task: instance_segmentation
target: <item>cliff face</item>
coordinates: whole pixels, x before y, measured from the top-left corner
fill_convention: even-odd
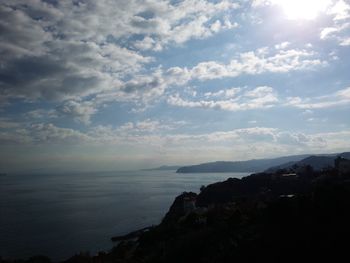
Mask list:
[[[184,193],[178,196],[174,201],[169,210],[162,221],[162,224],[167,224],[176,223],[179,218],[185,215],[184,203],[186,198],[194,199],[197,198],[197,194],[192,192],[186,193],[188,192],[184,192]]]

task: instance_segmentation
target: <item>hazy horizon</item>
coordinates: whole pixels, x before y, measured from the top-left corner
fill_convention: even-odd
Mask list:
[[[350,108],[350,3],[344,0],[229,0],[97,1],[86,0],[78,1],[37,0],[21,1],[3,0],[0,4],[0,172],[47,171],[98,171],[131,170],[168,165],[187,165],[221,160],[228,161],[268,158],[300,154],[318,154],[344,152],[350,149],[350,120],[348,116]]]
[[[125,166],[124,170],[121,166],[111,166],[107,170],[104,165],[91,167],[90,166],[84,167],[87,163],[77,164],[75,163],[74,167],[70,167],[59,165],[55,167],[34,168],[30,169],[29,168],[21,169],[21,168],[10,170],[4,170],[0,172],[6,174],[24,174],[22,175],[31,174],[51,174],[74,173],[94,173],[98,172],[102,173],[125,172],[133,172],[143,170],[151,170],[166,166],[177,166],[182,167],[196,165],[206,163],[210,163],[220,161],[234,162],[264,159],[273,159],[283,157],[289,157],[295,155],[285,155],[281,156],[267,156],[259,158],[238,159],[234,160],[229,160],[211,159],[203,162],[191,163],[177,163],[173,164],[163,163],[159,163],[155,161],[154,164],[149,162],[144,162],[136,163],[132,166]],[[312,156],[315,155],[331,155],[343,153],[343,152],[329,152],[327,153],[300,153],[295,156],[302,155]],[[344,152],[350,152],[349,150]],[[253,172],[258,172],[256,171],[250,171]]]

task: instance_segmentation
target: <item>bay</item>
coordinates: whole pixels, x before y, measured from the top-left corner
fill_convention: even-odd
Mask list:
[[[199,192],[199,188],[203,185],[225,180],[231,177],[240,178],[249,174],[246,173],[224,173],[178,174],[173,171],[128,171],[126,172],[108,172],[90,173],[44,174],[10,175],[0,177],[0,255],[4,258],[27,258],[31,256],[40,254],[49,256],[54,261],[64,260],[77,253],[89,251],[91,255],[102,250],[106,251],[112,248],[111,236],[120,235],[147,226],[159,224],[172,203],[175,197],[185,191]]]

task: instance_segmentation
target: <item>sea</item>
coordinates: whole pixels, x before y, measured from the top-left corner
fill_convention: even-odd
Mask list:
[[[159,224],[177,195],[185,191],[199,192],[201,186],[224,180],[231,177],[238,178],[248,175],[248,173],[212,173],[180,174],[173,171],[126,171],[120,172],[71,173],[61,174],[23,174],[0,176],[0,258],[7,259],[25,259],[35,255],[47,255],[55,262],[65,260],[74,255],[81,252],[89,252],[91,256],[100,251],[107,251],[114,247],[110,237],[124,234],[145,227]]]

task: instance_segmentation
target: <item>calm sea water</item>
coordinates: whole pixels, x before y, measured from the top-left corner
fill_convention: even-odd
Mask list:
[[[0,255],[4,258],[26,258],[38,254],[47,255],[56,261],[65,259],[81,251],[89,251],[93,254],[101,250],[109,250],[113,245],[110,240],[112,236],[126,233],[140,228],[159,223],[171,205],[175,197],[185,191],[199,192],[200,185],[205,185],[232,177],[241,178],[247,173],[201,174],[177,174],[173,171],[136,171],[134,172],[117,172],[95,173],[50,175],[16,175],[0,176]]]

